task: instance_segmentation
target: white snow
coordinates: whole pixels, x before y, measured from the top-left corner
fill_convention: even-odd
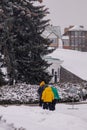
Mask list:
[[[87,130],[87,104],[84,104],[76,105],[72,107],[72,105],[61,104],[57,104],[56,106],[56,110],[54,111],[44,110],[38,106],[10,106],[6,107],[0,106],[0,114],[2,114],[4,119],[6,119],[8,124],[9,124],[13,123],[16,128],[22,127],[26,129],[27,130],[37,130],[35,129],[42,130],[60,130]],[[7,128],[3,127],[3,126],[0,122],[0,130],[8,130]]]
[[[82,52],[74,50],[62,49],[56,49],[53,53],[48,56],[52,56],[50,57],[55,58],[62,60],[63,60],[62,66],[69,71],[76,75],[84,80],[86,80],[87,82],[87,52]]]
[[[2,106],[0,106],[0,115],[4,116],[3,117],[3,119],[0,118],[0,130],[25,130],[22,128],[25,128],[27,130],[37,130],[35,129],[42,130],[64,130],[87,130],[87,104],[71,105],[61,104],[61,103],[56,105],[56,110],[54,111],[44,110],[38,106],[33,106],[23,105],[17,106],[11,105],[6,107]],[[87,80],[87,68],[86,70],[87,64],[87,59],[86,61],[87,56],[87,52],[83,52],[71,50],[61,49],[56,49],[50,56],[54,58],[59,58],[57,59],[63,60],[62,66],[68,70],[75,74],[81,78],[85,80]],[[4,94],[8,96],[8,92]],[[23,88],[21,85],[21,89]],[[14,96],[16,96],[15,94],[14,92]],[[13,91],[8,90],[11,92]],[[20,95],[19,92],[18,95]],[[35,91],[33,94],[34,95]],[[5,88],[4,90],[6,90]]]
[[[7,73],[7,68],[6,67],[2,67],[1,70],[5,76]]]
[[[63,47],[63,43],[61,39],[59,39],[59,48],[62,49]]]
[[[76,25],[75,26],[69,29],[69,31],[87,31],[87,29],[86,29],[83,27]]]
[[[62,39],[69,39],[69,36],[62,36]]]

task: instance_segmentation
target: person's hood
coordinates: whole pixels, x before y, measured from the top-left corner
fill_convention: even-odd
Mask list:
[[[40,84],[40,88],[41,87],[45,85],[45,82],[43,80]]]

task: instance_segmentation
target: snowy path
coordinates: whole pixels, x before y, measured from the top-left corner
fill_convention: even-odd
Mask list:
[[[7,120],[7,123],[11,124],[11,123],[15,124],[13,125],[18,128],[22,126],[24,128],[26,128],[26,130],[34,130],[39,129],[37,130],[42,130],[46,129],[51,130],[55,129],[56,130],[78,130],[76,129],[83,130],[87,130],[87,104],[83,105],[84,104],[79,105],[75,105],[74,108],[79,108],[77,109],[71,109],[72,107],[71,105],[59,104],[56,107],[56,111],[50,111],[46,110],[46,111],[41,108],[37,106],[19,106],[10,106],[6,107],[0,106],[0,115],[3,115],[3,118]],[[0,129],[1,130],[8,130],[6,129]]]

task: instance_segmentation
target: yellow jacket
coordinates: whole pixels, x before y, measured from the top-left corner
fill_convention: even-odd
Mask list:
[[[52,102],[53,98],[54,100],[54,95],[51,88],[49,87],[50,86],[46,87],[42,94],[42,98],[43,102]]]

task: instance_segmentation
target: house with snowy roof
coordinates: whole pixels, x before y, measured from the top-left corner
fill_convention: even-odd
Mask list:
[[[63,62],[64,61],[57,58],[55,58],[51,56],[47,55],[47,56],[42,57],[46,60],[44,61],[46,61],[50,64],[51,64],[47,69],[47,70],[52,77],[51,81],[49,82],[52,83],[56,83],[60,82],[60,75],[61,65]]]
[[[42,35],[44,38],[49,38],[52,42],[50,46],[50,47],[57,48],[62,48],[62,44],[61,35],[61,30],[60,26],[56,26],[50,25],[46,27],[45,30]]]
[[[52,62],[51,58],[52,59],[54,59],[53,62],[54,63],[53,66],[50,67],[54,68],[55,71],[59,70],[60,71],[59,76],[60,74],[59,79],[59,80],[61,83],[68,82],[75,83],[79,83],[86,82],[87,84],[87,62],[86,58],[87,56],[87,52],[83,52],[74,50],[66,49],[58,49],[60,48],[56,49],[56,50],[47,56],[51,57],[50,61]],[[57,59],[56,61],[54,60]]]
[[[62,36],[63,42],[63,48],[66,48],[76,50],[83,51],[87,51],[87,29],[83,28],[85,27],[80,25],[81,26],[74,25],[76,26],[70,26],[69,28],[65,28],[64,31],[63,38]]]

